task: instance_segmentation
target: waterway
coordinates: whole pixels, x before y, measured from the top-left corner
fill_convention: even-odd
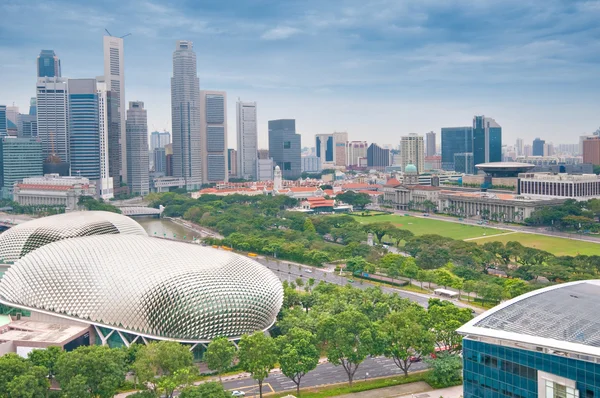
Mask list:
[[[186,240],[190,241],[194,238],[198,238],[200,234],[167,219],[161,219],[150,217],[136,217],[135,219],[146,231],[148,235],[153,236],[179,240]]]

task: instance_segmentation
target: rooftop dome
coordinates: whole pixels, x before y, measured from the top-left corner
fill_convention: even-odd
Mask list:
[[[0,281],[0,302],[6,305],[73,320],[154,339],[171,339],[183,342],[207,342],[218,336],[237,338],[244,334],[267,329],[273,324],[283,302],[283,287],[275,274],[254,260],[226,251],[198,245],[145,236],[103,235],[68,239],[48,244],[28,254],[16,262]]]
[[[417,167],[413,164],[409,164],[405,166],[405,168],[404,172],[407,173],[417,173]]]

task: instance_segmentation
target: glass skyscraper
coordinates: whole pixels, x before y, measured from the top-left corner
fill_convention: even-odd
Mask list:
[[[43,167],[42,144],[38,139],[26,138],[4,137],[0,139],[0,185],[3,199],[12,199],[12,196],[14,183],[28,177],[43,176]]]
[[[483,116],[475,116],[473,120],[473,149],[474,165],[491,162],[502,162],[502,131],[501,127],[494,119],[486,117],[482,115]]]
[[[275,166],[279,166],[282,172],[283,178],[295,180],[301,177],[301,138],[300,134],[296,134],[295,123],[295,119],[280,119],[278,120],[272,120],[268,122],[269,140],[269,154],[273,160]]]
[[[539,139],[541,138],[537,138],[533,140],[532,151],[532,156],[544,156],[544,150],[545,140]]]
[[[226,93],[219,91],[208,91],[202,90],[200,93],[201,115],[202,158],[203,183],[228,181],[227,162],[227,123],[226,100]]]
[[[0,105],[0,137],[3,137],[7,135],[7,122],[6,109],[6,105]]]
[[[316,152],[316,156],[321,159],[321,163],[330,163],[334,162],[334,138],[333,134],[318,134],[315,138]]]
[[[60,60],[53,50],[41,50],[41,51],[37,59],[37,72],[38,77],[61,77],[61,65]]]
[[[455,166],[455,154],[470,153],[473,151],[473,128],[469,126],[464,127],[447,127],[441,129],[442,162],[442,169],[450,171],[456,171]]]

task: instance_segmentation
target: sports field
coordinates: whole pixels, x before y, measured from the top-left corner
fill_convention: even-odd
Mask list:
[[[481,244],[492,241],[498,241],[504,243],[511,241],[515,241],[520,243],[525,246],[535,248],[549,252],[557,256],[575,256],[579,254],[584,255],[600,255],[600,243],[587,242],[557,237],[524,233],[512,233],[493,237],[487,237],[474,240],[475,243]]]
[[[409,230],[416,235],[431,234],[435,234],[456,239],[464,239],[482,237],[491,235],[504,233],[505,231],[493,228],[442,221],[434,219],[408,216],[393,215],[370,216],[365,217],[361,216],[354,216],[356,220],[362,223],[385,222],[390,222],[400,228]]]
[[[409,230],[416,235],[435,234],[455,239],[470,240],[479,244],[494,241],[505,243],[511,241],[516,241],[525,246],[547,251],[557,256],[564,255],[574,256],[578,254],[587,255],[600,255],[600,243],[587,242],[557,237],[533,234],[512,232],[489,227],[470,225],[427,218],[386,214],[385,215],[365,217],[361,216],[354,216],[360,223],[385,222],[390,222],[400,228]]]

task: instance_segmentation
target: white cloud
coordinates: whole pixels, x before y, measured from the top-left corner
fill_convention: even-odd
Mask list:
[[[278,27],[268,30],[262,34],[261,38],[264,40],[281,40],[286,39],[301,32],[299,29],[293,27],[285,26],[278,26]]]

